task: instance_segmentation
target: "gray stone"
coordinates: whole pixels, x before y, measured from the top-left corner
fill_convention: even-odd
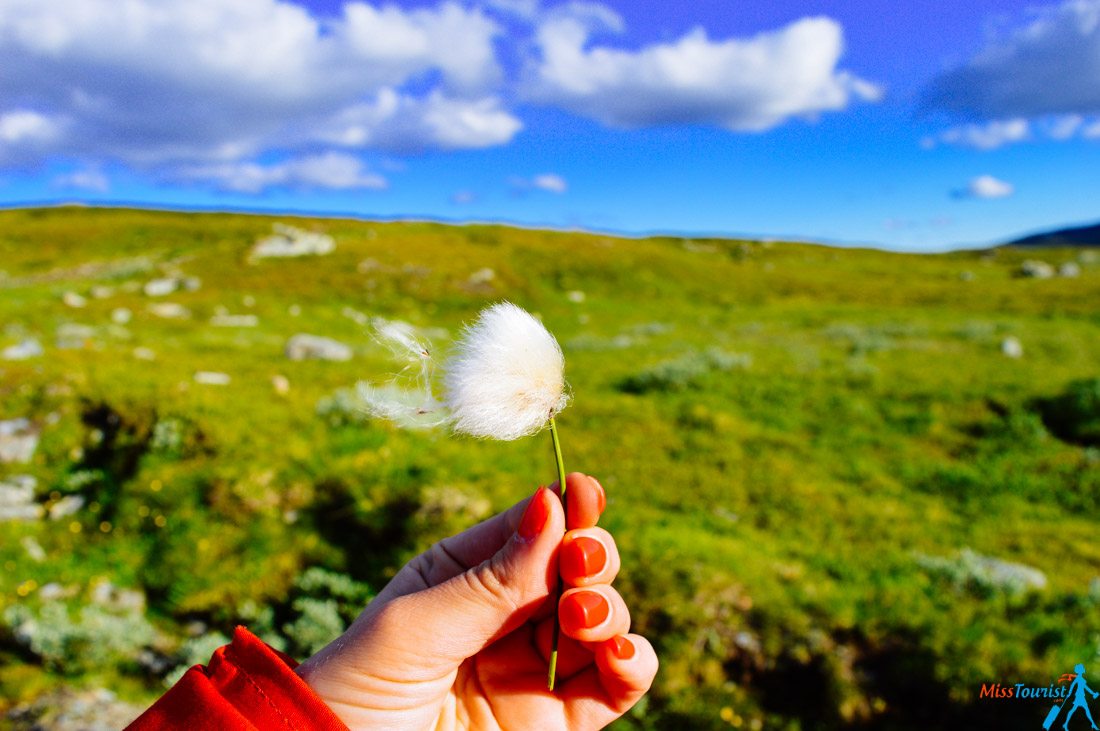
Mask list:
[[[63,687],[50,691],[31,702],[17,705],[6,716],[16,729],[33,729],[37,731],[95,731],[124,728],[141,714],[145,708],[119,700],[112,691],[104,689],[79,689]]]
[[[155,297],[165,296],[176,292],[180,287],[181,281],[174,277],[164,277],[148,281],[143,287],[143,291],[146,296]]]
[[[53,503],[49,509],[49,519],[56,520],[72,516],[82,509],[85,503],[85,499],[81,496],[77,495],[66,495]]]
[[[0,353],[0,358],[12,361],[26,360],[41,356],[44,352],[42,347],[38,340],[29,338],[6,348]]]
[[[27,418],[17,418],[9,420],[0,421],[0,463],[25,463],[30,461],[37,447],[39,439],[39,431]]]
[[[199,371],[194,374],[194,381],[200,384],[222,386],[228,385],[231,381],[231,375],[219,372],[203,371]]]
[[[1022,343],[1015,336],[1010,336],[1003,339],[1001,346],[1002,354],[1007,357],[1017,359],[1022,357],[1024,353]]]
[[[214,315],[210,321],[211,325],[217,327],[232,327],[236,328],[253,327],[258,326],[259,322],[258,316],[253,314],[236,314],[220,313]]]
[[[309,360],[311,359],[342,362],[351,360],[353,355],[352,349],[347,345],[333,339],[315,335],[300,333],[291,337],[287,343],[285,350],[286,357],[295,361]]]
[[[73,308],[84,308],[87,304],[86,298],[75,292],[70,291],[63,293],[62,302],[67,306]]]
[[[1081,272],[1080,266],[1075,262],[1063,262],[1058,269],[1058,276],[1065,278],[1075,278],[1079,276]]]
[[[149,311],[155,316],[166,319],[185,319],[190,318],[191,314],[187,308],[177,303],[166,302],[154,304],[149,306]]]
[[[75,350],[83,349],[90,346],[96,333],[95,327],[74,323],[66,323],[58,327],[57,332],[56,346],[60,349]]]
[[[1019,271],[1020,275],[1024,277],[1040,279],[1048,279],[1054,277],[1055,273],[1054,267],[1045,262],[1037,260],[1026,260],[1021,265]]]
[[[26,475],[15,475],[0,482],[0,521],[24,521],[35,520],[41,517],[43,508],[34,501],[36,481],[33,477]]]
[[[330,254],[335,248],[335,242],[332,237],[321,233],[307,231],[279,223],[273,225],[274,233],[258,241],[251,250],[250,257],[254,259],[269,258],[287,258]]]

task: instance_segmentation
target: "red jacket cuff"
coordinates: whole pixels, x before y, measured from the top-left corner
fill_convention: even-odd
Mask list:
[[[239,730],[294,729],[302,731],[346,731],[346,727],[293,670],[297,663],[287,656],[272,649],[242,627],[237,627],[231,644],[218,649],[207,666],[193,666],[174,686],[128,728],[134,731],[146,731],[154,729]]]

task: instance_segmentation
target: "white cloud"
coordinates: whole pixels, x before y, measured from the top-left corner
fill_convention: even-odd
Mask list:
[[[981,175],[972,179],[964,189],[956,192],[956,197],[987,199],[1005,198],[1011,196],[1015,190],[1013,185],[990,175]]]
[[[0,114],[0,142],[10,145],[50,142],[59,135],[61,126],[59,122],[35,111],[22,109]]]
[[[1029,23],[994,41],[965,64],[942,74],[926,90],[924,101],[926,107],[983,119],[1032,118],[1051,115],[1100,113],[1100,0],[1066,0],[1062,4],[1037,11]]]
[[[559,175],[551,173],[545,173],[536,176],[532,179],[531,183],[534,188],[558,194],[562,194],[566,192],[568,188],[567,182]]]
[[[537,101],[554,104],[613,126],[632,127],[666,124],[710,124],[736,131],[764,131],[795,117],[812,118],[823,112],[844,109],[855,99],[876,100],[883,94],[879,87],[836,67],[843,50],[842,28],[836,21],[823,17],[801,19],[782,28],[745,39],[712,40],[700,27],[674,42],[651,45],[635,51],[588,45],[592,32],[600,28],[615,30],[617,16],[593,14],[591,6],[585,6],[588,14],[566,13],[553,14],[537,28],[537,42],[542,57],[530,72],[529,93]]]
[[[984,150],[995,149],[1004,145],[1026,140],[1031,137],[1031,125],[1028,120],[1021,118],[996,120],[985,123],[973,123],[950,128],[926,140],[925,147],[931,147],[938,143],[968,147]]]
[[[100,171],[95,169],[74,170],[76,171],[54,177],[53,184],[58,187],[78,189],[102,193],[108,192],[110,186],[108,178]]]
[[[177,172],[180,177],[202,183],[210,183],[224,190],[245,193],[258,193],[269,187],[295,187],[343,190],[359,188],[372,189],[382,189],[388,185],[382,176],[369,172],[358,158],[347,154],[330,152],[322,154],[300,157],[268,165],[251,162],[228,162],[186,167]]]
[[[19,108],[0,108],[0,141],[22,146],[0,151],[0,163],[11,162],[23,148],[32,148],[39,163],[51,156],[123,163],[150,168],[240,162],[266,152],[316,149],[317,129],[327,129],[348,109],[391,93],[400,100],[400,124],[410,131],[402,135],[370,129],[357,146],[384,147],[391,138],[406,146],[478,147],[506,142],[519,126],[493,93],[503,76],[493,46],[501,28],[480,10],[448,1],[427,9],[405,10],[350,1],[336,17],[323,19],[286,0],[198,0],[176,3],[153,0],[0,0],[0,100],[19,100]]]

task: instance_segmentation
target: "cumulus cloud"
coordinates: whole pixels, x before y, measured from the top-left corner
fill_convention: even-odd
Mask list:
[[[542,173],[529,178],[514,176],[508,179],[514,193],[522,195],[532,190],[539,190],[556,194],[564,194],[568,189],[568,182],[561,176],[554,173]]]
[[[960,198],[983,199],[992,199],[1009,197],[1015,192],[1014,185],[990,175],[981,175],[974,178],[964,187],[954,192],[954,197]]]
[[[338,16],[323,19],[286,0],[213,0],[170,4],[155,0],[53,0],[0,0],[0,100],[19,100],[18,107],[8,108],[0,101],[0,163],[42,161],[49,156],[116,161],[147,168],[241,163],[267,152],[315,149],[347,113],[363,105],[375,107],[375,127],[360,120],[360,138],[343,140],[346,147],[480,147],[507,142],[520,126],[494,93],[503,76],[492,46],[501,28],[481,10],[449,1],[434,7],[410,10],[349,1]]]
[[[108,191],[110,186],[108,178],[101,171],[94,169],[81,169],[54,177],[53,184],[57,187],[62,188],[84,190],[93,192],[104,193]]]
[[[571,6],[575,11],[552,14],[537,29],[537,43],[541,56],[530,72],[530,94],[534,100],[554,104],[609,125],[628,128],[668,124],[711,124],[735,131],[764,131],[795,117],[812,118],[823,112],[845,109],[853,100],[878,100],[883,93],[879,87],[837,67],[843,48],[843,30],[837,22],[827,17],[805,18],[778,29],[745,39],[712,40],[701,27],[673,42],[655,44],[632,51],[588,43],[596,30],[620,30],[621,20],[596,6]]]
[[[925,90],[923,100],[924,109],[940,111],[971,121],[939,135],[939,141],[988,149],[1034,137],[1055,140],[1064,140],[1087,136],[1086,116],[1100,115],[1100,0],[1066,0],[1062,4],[1036,11],[1029,22],[998,38],[964,64],[940,74]]]
[[[381,189],[387,187],[387,181],[381,176],[368,171],[360,159],[348,154],[330,152],[323,154],[299,157],[272,164],[262,164],[250,162],[228,162],[186,167],[179,171],[179,176],[185,179],[204,182],[211,182],[221,189],[234,192],[256,194],[270,187],[293,187],[344,190],[359,188],[368,189]]]

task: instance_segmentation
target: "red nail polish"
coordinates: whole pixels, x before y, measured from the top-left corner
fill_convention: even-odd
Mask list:
[[[564,577],[568,580],[599,574],[607,564],[607,554],[606,550],[601,542],[591,537],[581,536],[570,542],[563,550],[561,554],[561,571]]]
[[[517,533],[520,539],[526,542],[531,542],[540,534],[549,516],[549,507],[544,496],[545,488],[539,488],[532,497],[518,527]]]
[[[624,636],[617,636],[610,640],[612,652],[619,660],[628,660],[634,657],[635,653],[635,649],[633,644],[629,639]]]
[[[591,591],[581,591],[570,595],[562,600],[559,610],[559,618],[563,627],[569,627],[575,631],[581,629],[588,629],[598,626],[606,620],[610,612],[610,607],[607,601],[601,594]]]
[[[599,511],[601,514],[605,510],[607,501],[606,492],[599,481],[595,477],[589,476],[597,488],[598,506]]]

